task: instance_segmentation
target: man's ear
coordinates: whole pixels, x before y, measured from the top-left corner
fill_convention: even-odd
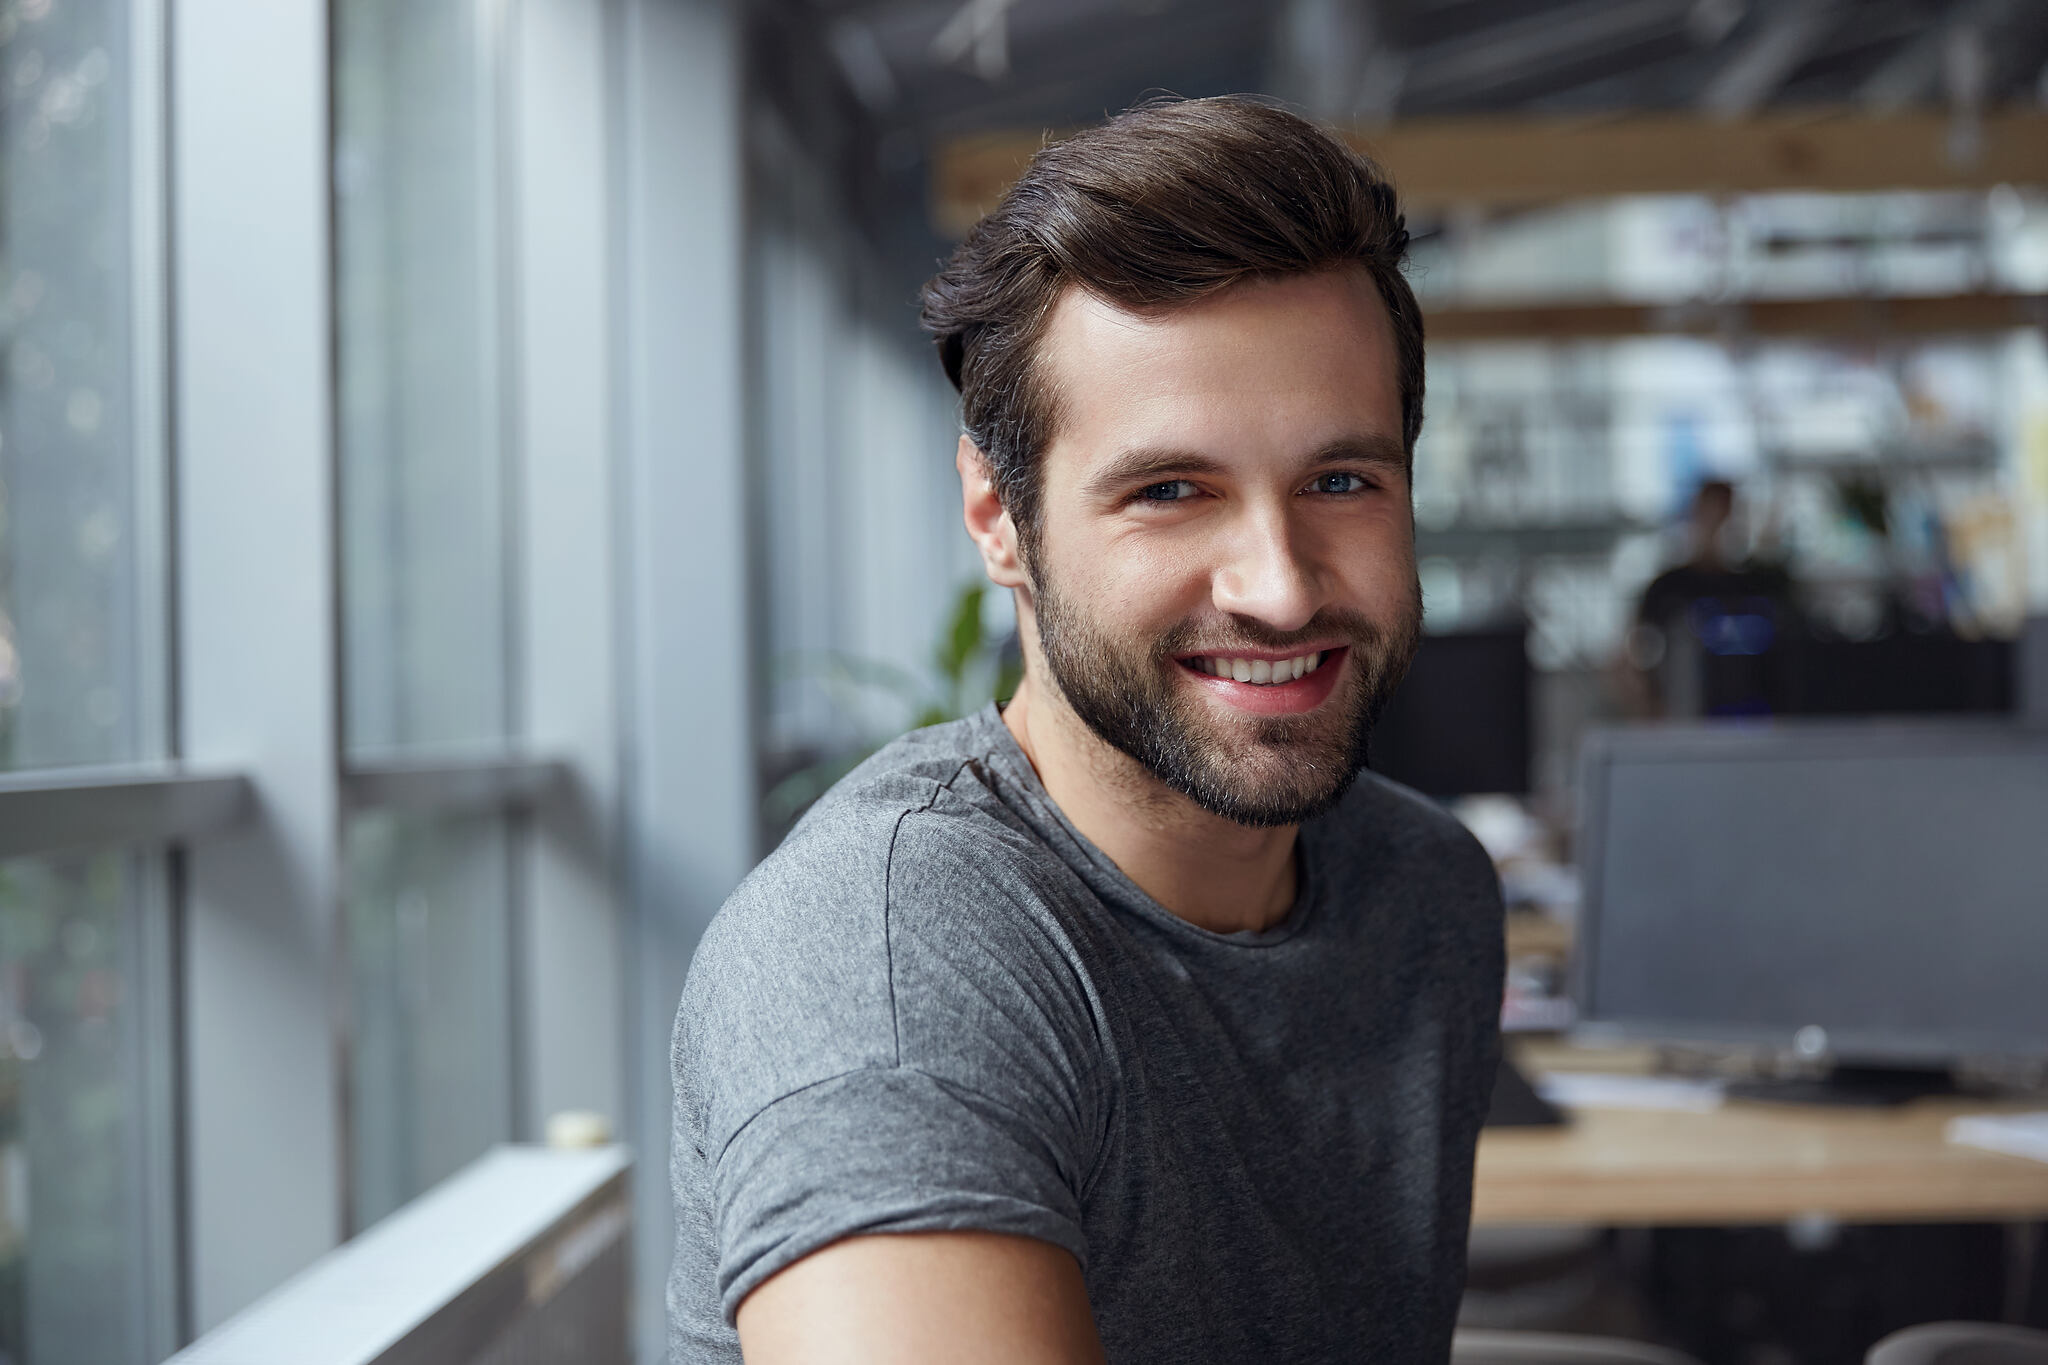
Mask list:
[[[988,460],[964,433],[960,438],[956,453],[956,466],[961,480],[964,523],[981,555],[988,578],[999,587],[1013,588],[1029,586],[1019,551],[1017,529],[1007,508],[1001,503]]]

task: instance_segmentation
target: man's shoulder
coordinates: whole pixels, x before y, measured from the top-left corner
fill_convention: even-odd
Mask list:
[[[998,778],[967,736],[923,731],[897,741],[840,782],[734,892],[708,927],[695,955],[679,1013],[675,1060],[680,1084],[717,1093],[708,1126],[727,1129],[777,1096],[855,1069],[912,1065],[945,1073],[944,1056],[973,1040],[954,1039],[963,1013],[1003,982],[1039,997],[1016,1017],[1038,1018],[1068,1006],[1070,973],[1049,964],[1075,955],[1051,906],[1062,894],[1054,856],[1002,802]]]
[[[1339,820],[1355,826],[1370,826],[1381,837],[1399,842],[1417,841],[1439,847],[1448,846],[1480,848],[1462,821],[1437,800],[1369,768],[1360,772],[1355,783],[1333,814]]]
[[[1464,823],[1438,802],[1379,773],[1363,771],[1342,803],[1325,820],[1325,838],[1343,852],[1349,865],[1395,879],[1418,890],[1474,897],[1490,906],[1498,906],[1498,881],[1490,856]]]
[[[1045,850],[1005,802],[987,727],[978,716],[911,732],[877,751],[828,791],[734,893],[720,917],[747,918],[792,903],[876,903],[892,890],[893,870],[911,859],[1014,862],[1044,856]]]
[[[1504,908],[1499,878],[1489,853],[1463,822],[1436,801],[1380,775],[1366,771],[1335,815],[1335,827],[1323,830],[1323,863],[1339,894],[1361,911],[1351,921],[1360,942],[1377,958],[1405,960],[1425,990],[1472,1018],[1490,1019],[1497,1010],[1504,957]]]

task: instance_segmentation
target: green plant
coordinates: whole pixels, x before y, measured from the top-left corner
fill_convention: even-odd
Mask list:
[[[894,663],[831,651],[796,658],[788,676],[819,678],[846,714],[863,715],[862,695],[880,692],[901,702],[915,729],[959,719],[990,701],[1007,702],[1021,681],[1021,662],[1004,652],[1002,639],[989,635],[983,620],[987,583],[977,580],[964,585],[955,595],[938,634],[928,677]],[[800,768],[773,785],[763,797],[763,815],[773,828],[784,828],[817,798],[895,735],[872,735],[843,751]]]

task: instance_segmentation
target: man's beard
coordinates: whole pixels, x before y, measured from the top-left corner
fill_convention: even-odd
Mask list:
[[[1409,667],[1419,641],[1421,606],[1418,583],[1396,621],[1382,626],[1355,612],[1322,612],[1298,632],[1274,632],[1242,618],[1233,618],[1232,639],[1220,641],[1185,622],[1148,646],[1113,638],[1058,593],[1042,573],[1033,600],[1046,668],[1077,715],[1103,740],[1134,759],[1167,785],[1212,813],[1247,826],[1270,827],[1301,823],[1336,806],[1366,764],[1370,730]],[[1181,656],[1252,651],[1281,651],[1334,638],[1345,641],[1347,673],[1324,704],[1306,714],[1246,717],[1227,731],[1206,714],[1204,704],[1174,678]]]

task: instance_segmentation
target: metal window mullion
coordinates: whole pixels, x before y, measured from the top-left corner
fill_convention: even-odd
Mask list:
[[[625,1111],[624,1024],[619,1011],[629,959],[618,883],[621,611],[619,561],[599,549],[619,544],[616,451],[618,340],[613,268],[619,245],[609,121],[615,89],[607,41],[620,9],[604,0],[522,0],[508,9],[503,46],[503,212],[508,581],[515,586],[508,634],[519,744],[573,764],[572,797],[531,808],[515,886],[516,1132],[538,1136],[550,1115],[567,1108],[597,1112],[622,1130]]]
[[[195,844],[185,855],[180,934],[186,1240],[192,1329],[203,1331],[287,1278],[339,1241],[343,1207],[342,1085],[335,1037],[340,815],[334,511],[329,10],[324,0],[271,0],[255,6],[200,0],[168,6],[170,267],[177,628],[177,732],[184,761],[242,768],[261,791],[261,816],[236,837]]]
[[[172,460],[169,241],[169,57],[166,0],[130,0],[128,72],[129,429],[135,464],[135,598],[140,604],[136,646],[142,706],[141,753],[178,758],[176,514]],[[139,1118],[131,1145],[143,1211],[144,1304],[139,1336],[144,1359],[162,1359],[190,1334],[183,1134],[182,1016],[180,1007],[181,844],[229,832],[254,813],[253,789],[240,774],[181,775],[162,803],[182,818],[151,831],[154,856],[137,856],[131,938],[135,951],[136,1005],[128,1024]],[[16,829],[14,820],[0,820],[0,832]],[[88,816],[106,810],[88,803]]]

